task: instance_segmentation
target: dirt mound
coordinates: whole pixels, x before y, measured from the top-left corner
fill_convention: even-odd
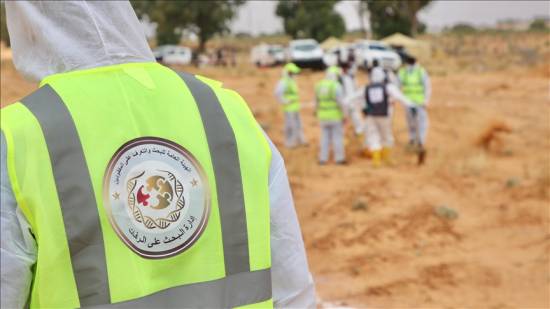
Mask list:
[[[505,133],[511,133],[512,131],[509,125],[501,121],[493,121],[487,126],[477,138],[475,142],[476,145],[486,150],[490,150],[492,148],[502,148],[502,139],[500,138],[500,134]]]

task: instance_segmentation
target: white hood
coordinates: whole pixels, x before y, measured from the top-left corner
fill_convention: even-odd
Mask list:
[[[380,83],[384,82],[385,78],[385,73],[383,69],[379,67],[376,67],[372,69],[370,77],[372,83]]]
[[[5,1],[8,28],[13,54],[13,60],[17,70],[30,80],[39,81],[50,74],[130,62],[149,62],[156,61],[147,43],[143,28],[128,1],[42,1],[38,2],[16,1]]]

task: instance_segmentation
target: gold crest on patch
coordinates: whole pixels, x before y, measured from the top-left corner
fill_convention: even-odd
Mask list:
[[[125,144],[116,152],[108,165],[104,180],[104,203],[112,226],[123,242],[132,250],[141,256],[148,258],[162,258],[175,255],[190,247],[200,236],[204,230],[208,219],[210,204],[210,194],[204,171],[196,159],[182,147],[170,141],[148,137],[133,140]]]

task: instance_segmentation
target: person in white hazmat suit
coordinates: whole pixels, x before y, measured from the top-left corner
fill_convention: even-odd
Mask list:
[[[277,84],[274,93],[277,99],[283,106],[284,116],[285,122],[284,126],[285,142],[285,146],[289,148],[293,148],[300,145],[307,145],[307,143],[303,130],[300,112],[300,100],[298,88],[295,77],[302,70],[293,63],[287,63],[284,67],[282,73],[282,77]]]
[[[324,79],[318,82],[315,88],[315,102],[317,118],[318,118],[321,130],[319,158],[319,164],[323,165],[327,163],[329,159],[329,150],[331,146],[334,152],[334,160],[336,164],[346,164],[344,144],[344,131],[343,126],[344,116],[343,91],[341,86],[337,80],[341,70],[335,66],[331,66],[326,70],[326,74]]]
[[[378,59],[374,59],[373,62],[372,66],[369,70],[369,80],[372,81],[372,75],[371,75],[374,68],[381,68],[384,72],[385,75],[384,80],[385,83],[391,83],[397,85],[395,86],[399,86],[399,81],[392,69],[382,67],[379,62]]]
[[[142,27],[128,1],[46,1],[42,2],[8,1],[6,7],[8,29],[12,46],[13,60],[18,71],[31,81],[40,81],[53,74],[131,63],[153,63],[155,59],[147,43]],[[304,246],[282,157],[266,135],[272,154],[268,180],[271,223],[271,266],[272,296],[275,308],[316,308],[316,303],[314,284],[308,266]],[[28,305],[34,274],[33,269],[41,250],[31,230],[30,225],[17,202],[8,175],[9,169],[7,144],[4,129],[1,138],[1,296],[1,308],[22,308]],[[171,293],[171,303],[184,308],[187,300],[180,295]],[[163,303],[150,304],[137,298],[134,308],[163,307]],[[117,304],[104,304],[102,308],[117,307]],[[120,76],[131,73],[120,71]],[[120,84],[117,89],[124,90]],[[136,81],[141,82],[140,75]]]
[[[364,103],[363,111],[366,116],[365,129],[365,143],[372,157],[373,165],[377,167],[381,165],[382,161],[386,163],[391,163],[390,154],[394,143],[394,139],[392,129],[392,116],[393,110],[390,100],[393,99],[403,104],[407,107],[412,106],[412,102],[404,96],[394,84],[385,82],[385,73],[383,69],[379,67],[374,67],[370,74],[371,82],[365,87],[345,99],[347,101],[362,99]]]
[[[349,101],[344,103],[346,103],[345,107],[347,115],[351,120],[355,135],[357,136],[361,134],[364,126],[362,117],[359,109],[360,99],[355,101]],[[357,84],[354,77],[350,63],[345,63],[342,67],[342,72],[339,79],[341,81],[344,98],[345,97],[349,96],[356,92]]]

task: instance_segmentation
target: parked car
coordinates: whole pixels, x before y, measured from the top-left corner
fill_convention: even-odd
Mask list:
[[[346,63],[349,61],[350,53],[350,49],[348,45],[347,44],[343,44],[343,45],[331,48],[332,49],[325,50],[323,58],[323,60],[326,66],[339,65],[343,65],[341,64]]]
[[[326,66],[323,60],[323,51],[317,41],[313,39],[302,39],[298,40],[294,40],[289,43],[288,52],[288,61],[295,63],[297,66],[305,68],[324,69]]]
[[[360,67],[366,69],[372,67],[373,62],[376,58],[379,64],[384,68],[393,70],[397,70],[401,65],[401,59],[399,55],[386,44],[379,41],[361,40],[354,44],[356,64]]]
[[[191,63],[192,59],[192,53],[191,49],[186,47],[173,45],[163,45],[156,48],[153,53],[157,61],[167,64],[173,64],[186,65]]]
[[[272,66],[279,65],[285,62],[285,55],[284,48],[280,45],[260,44],[251,49],[251,62],[259,67]]]

